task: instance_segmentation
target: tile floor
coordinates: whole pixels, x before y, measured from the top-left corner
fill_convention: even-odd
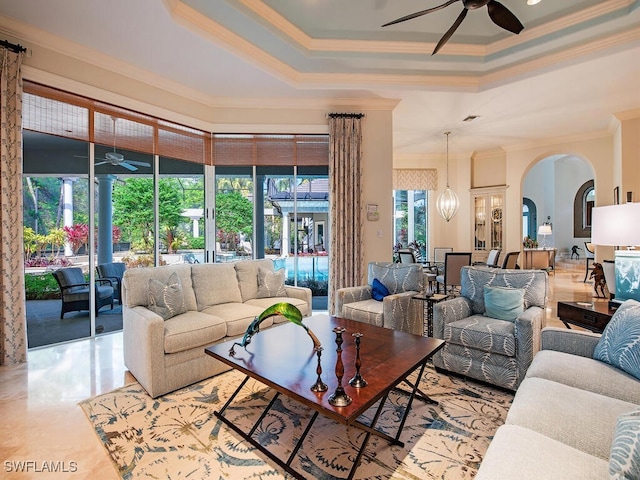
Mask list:
[[[89,397],[112,390],[134,380],[124,367],[122,351],[122,332],[108,334],[92,339],[29,350],[28,364],[0,367],[0,478],[12,479],[35,478],[57,479],[88,478],[97,480],[118,478],[110,461],[77,403]],[[547,326],[563,326],[556,316],[556,305],[558,300],[592,301],[592,283],[583,283],[584,264],[568,264],[564,266],[559,263],[556,272],[550,275],[549,301],[547,311]],[[57,466],[58,473],[41,473],[48,465]],[[17,462],[22,462],[22,469],[30,468],[28,473],[15,473],[21,467]]]

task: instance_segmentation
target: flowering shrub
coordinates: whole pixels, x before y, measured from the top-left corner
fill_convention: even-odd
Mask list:
[[[64,229],[67,239],[75,255],[78,251],[83,245],[87,245],[89,236],[88,226],[85,224],[76,224],[70,227],[66,226],[65,225]]]
[[[37,267],[39,268],[55,266],[58,267],[64,267],[72,265],[71,261],[64,257],[60,257],[52,256],[47,257],[41,256],[42,257],[30,258],[25,261],[25,267],[30,267],[32,268]]]

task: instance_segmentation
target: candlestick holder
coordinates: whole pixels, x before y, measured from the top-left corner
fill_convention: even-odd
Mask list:
[[[323,349],[322,345],[315,348],[317,356],[317,368],[316,366],[317,379],[315,383],[310,387],[311,391],[318,393],[326,391],[328,387],[321,379],[322,370],[321,363],[321,354]]]
[[[335,372],[337,379],[337,387],[333,394],[328,398],[328,402],[333,406],[342,407],[350,405],[353,399],[347,394],[342,386],[342,379],[344,375],[344,367],[341,356],[342,356],[342,350],[341,346],[343,342],[342,334],[345,332],[345,328],[341,327],[336,327],[332,330],[336,333],[337,357]]]
[[[367,382],[362,376],[360,372],[361,365],[360,348],[361,338],[364,334],[358,332],[351,335],[355,338],[356,352],[356,359],[355,361],[356,373],[352,379],[349,382],[350,385],[355,388],[362,388],[367,386]]]

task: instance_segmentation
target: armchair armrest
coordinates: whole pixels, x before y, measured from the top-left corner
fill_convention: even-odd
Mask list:
[[[420,292],[415,291],[408,291],[390,295],[383,298],[383,315],[384,323],[383,327],[422,336],[424,328],[423,307],[422,302],[413,300],[413,297]]]
[[[595,333],[555,327],[547,327],[542,330],[542,341],[541,346],[542,350],[553,350],[589,358],[593,358],[593,353],[601,335]]]
[[[335,299],[334,303],[335,307],[333,314],[340,316],[342,312],[342,307],[344,304],[357,302],[370,299],[372,298],[372,291],[371,286],[366,285],[362,286],[350,287],[339,289],[335,292]]]
[[[444,339],[444,326],[445,324],[457,321],[472,315],[471,301],[464,297],[456,297],[456,298],[436,303],[433,310],[433,334],[434,338]]]
[[[518,378],[523,379],[535,355],[541,349],[541,332],[544,326],[545,318],[545,310],[540,307],[535,306],[531,306],[516,318],[514,333],[516,344],[516,360],[518,372]]]
[[[108,277],[99,277],[101,278],[96,278],[95,281],[96,284],[109,284],[112,288],[114,285],[114,283],[112,279]]]

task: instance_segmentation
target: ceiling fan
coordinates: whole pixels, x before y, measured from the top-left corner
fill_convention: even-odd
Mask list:
[[[138,170],[137,166],[150,167],[150,163],[131,160],[127,160],[122,154],[116,152],[115,139],[115,133],[116,131],[115,126],[117,118],[114,116],[112,116],[113,124],[113,131],[114,141],[113,152],[105,152],[105,158],[100,161],[95,163],[96,167],[97,166],[110,163],[111,165],[116,166],[120,166],[132,171]]]
[[[435,55],[450,38],[460,25],[466,16],[469,10],[472,10],[487,6],[489,16],[494,23],[500,27],[513,33],[518,34],[525,28],[514,14],[503,5],[496,0],[450,0],[441,5],[411,14],[382,25],[384,27],[392,25],[416,18],[442,9],[459,1],[461,1],[464,8],[448,31],[442,37],[434,49],[431,55]]]

